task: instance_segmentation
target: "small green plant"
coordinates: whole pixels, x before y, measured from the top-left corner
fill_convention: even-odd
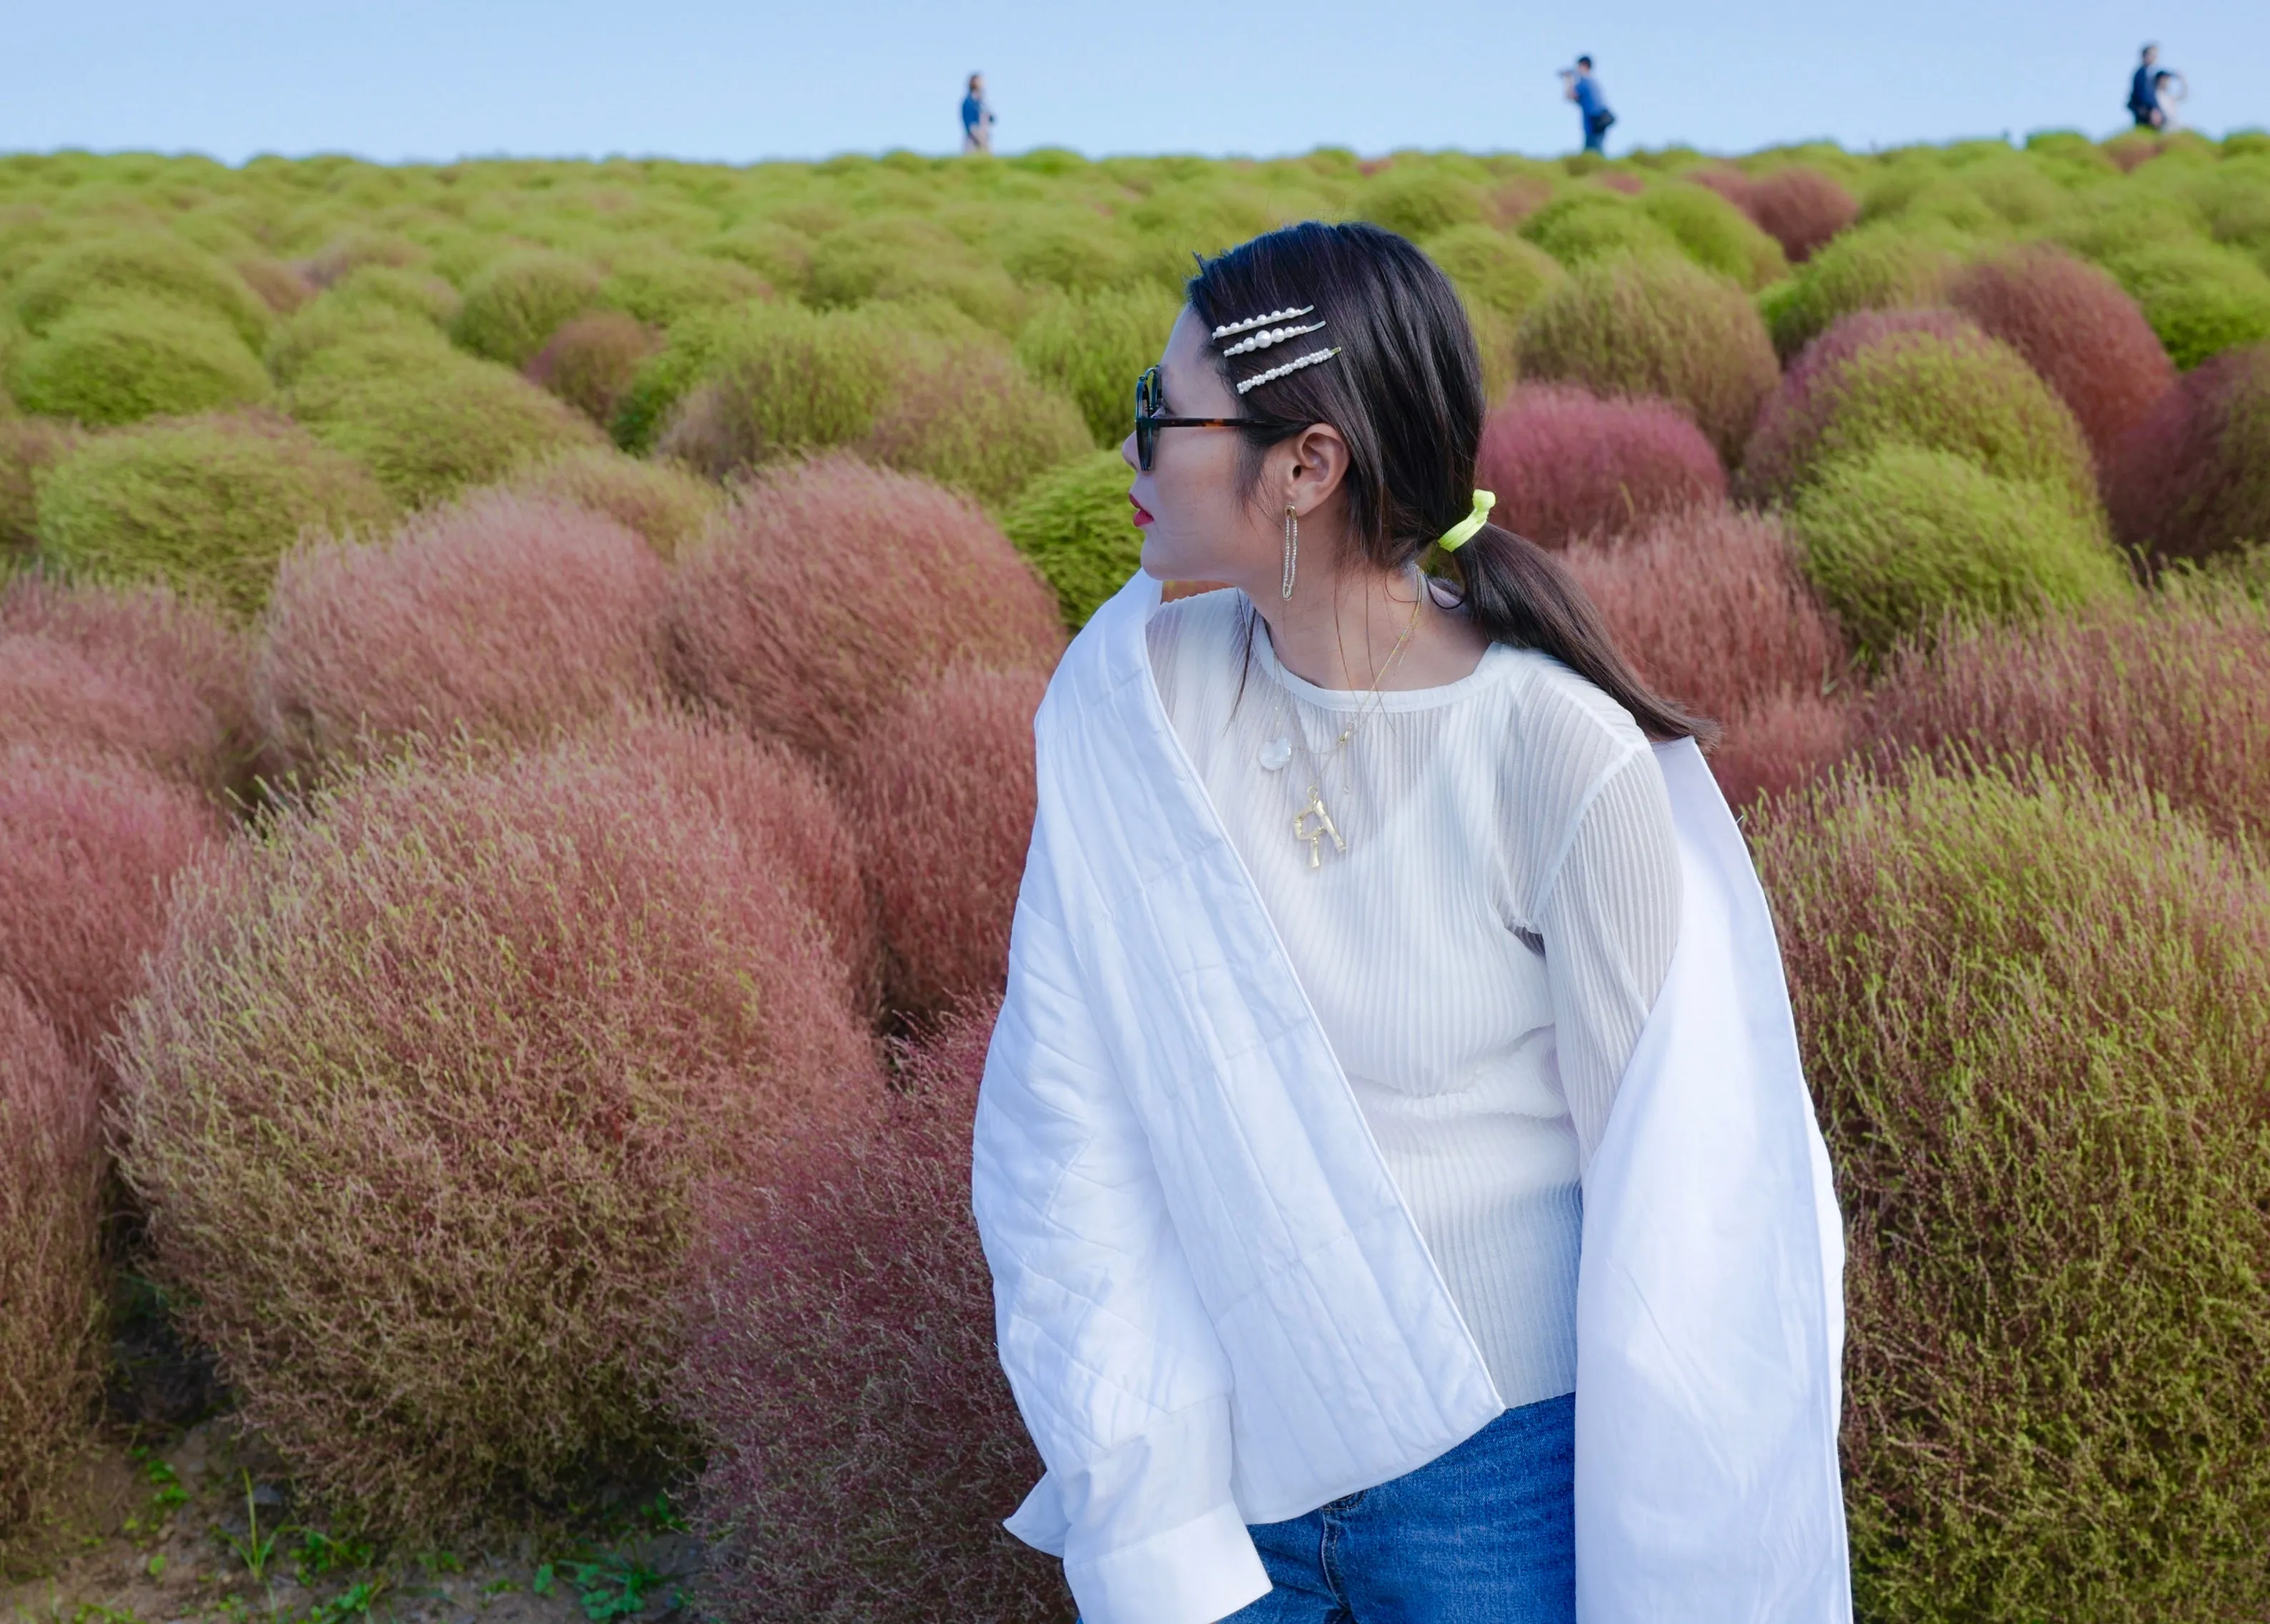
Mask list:
[[[299,1528],[300,1542],[294,1560],[295,1576],[302,1585],[339,1570],[367,1568],[375,1558],[375,1547],[369,1542],[351,1538],[340,1539],[317,1528]]]
[[[633,1616],[645,1612],[650,1595],[669,1582],[670,1576],[620,1553],[609,1553],[594,1561],[568,1563],[565,1570],[584,1613],[593,1624],[607,1624],[608,1620]]]
[[[243,1564],[256,1583],[266,1583],[268,1569],[280,1534],[286,1531],[278,1526],[263,1536],[261,1532],[257,1497],[249,1471],[242,1473],[249,1529],[243,1537],[224,1533],[225,1541]]]

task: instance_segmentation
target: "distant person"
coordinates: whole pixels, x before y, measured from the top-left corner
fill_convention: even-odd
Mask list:
[[[961,105],[961,118],[964,135],[962,150],[964,153],[990,153],[994,114],[985,100],[983,75],[973,71],[968,78],[966,94]]]
[[[2170,133],[2180,128],[2178,108],[2187,98],[2187,85],[2180,72],[2162,69],[2155,71],[2153,82],[2155,99],[2158,115],[2155,127],[2163,133]]]
[[[2140,64],[2133,76],[2127,107],[2137,128],[2161,129],[2164,125],[2165,115],[2158,96],[2155,76],[2158,50],[2156,43],[2148,43],[2141,48]]]
[[[1604,137],[1615,122],[1615,115],[1607,107],[1593,71],[1592,59],[1588,56],[1579,56],[1573,69],[1562,70],[1565,98],[1579,106],[1583,126],[1584,151],[1596,153],[1603,152]]]

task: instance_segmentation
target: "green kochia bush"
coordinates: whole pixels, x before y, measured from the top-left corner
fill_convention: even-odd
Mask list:
[[[319,439],[369,468],[394,500],[406,506],[427,506],[471,486],[497,481],[523,462],[578,445],[600,444],[598,431],[576,411],[506,368],[441,352],[430,360],[415,348],[370,369],[316,367],[308,369],[290,394],[290,409]]]
[[[2090,449],[2071,411],[2014,351],[1947,311],[1863,312],[1839,323],[1799,356],[1764,411],[1745,454],[1744,485],[1757,498],[1785,497],[1824,463],[1895,442],[1963,454],[1995,475],[2043,481],[2067,491],[2078,501],[2092,501],[2096,487]]]
[[[1914,230],[1890,222],[1843,232],[1809,257],[1795,277],[1769,289],[1762,302],[1777,350],[1785,360],[1840,317],[1858,311],[1934,303],[1959,263],[1948,237],[1929,230]]]
[[[219,259],[167,232],[138,232],[100,238],[65,248],[40,261],[16,280],[11,304],[27,329],[40,333],[79,305],[146,298],[216,318],[233,328],[245,345],[259,345],[272,319],[266,306],[236,272]]]
[[[2270,872],[2143,794],[2072,780],[1955,776],[1919,766],[1895,786],[1857,776],[1770,810],[1753,841],[1775,908],[1810,1079],[1835,1162],[1850,1246],[1843,1461],[1858,1614],[1891,1624],[2015,1624],[2082,1617],[2101,1624],[2214,1624],[2250,1615],[2270,1591],[2270,1418],[2259,1378],[2270,1350]]]
[[[240,842],[178,893],[168,938],[122,1034],[130,1183],[147,1208],[155,1267],[182,1304],[186,1330],[223,1359],[241,1404],[312,1498],[385,1532],[427,1534],[509,1517],[531,1501],[557,1507],[604,1474],[651,1479],[686,1442],[656,1403],[675,1339],[656,1298],[682,1267],[697,1192],[713,1179],[762,1184],[800,1133],[840,1131],[878,1102],[873,1057],[851,1014],[847,977],[817,919],[775,879],[776,854],[672,777],[590,748],[503,760],[414,762],[352,777]]]
[[[2270,275],[2237,250],[2202,241],[2181,240],[2136,248],[2111,258],[2109,267],[2142,308],[2146,318],[2178,367],[2188,370],[2221,351],[2270,338]]]
[[[1075,631],[1139,568],[1143,538],[1134,523],[1128,493],[1132,474],[1116,449],[1069,463],[1037,478],[1009,512],[1003,525],[1009,538],[1055,590],[1066,624]]]
[[[261,362],[225,321],[195,310],[145,296],[78,305],[58,316],[40,337],[23,346],[16,360],[11,388],[27,411],[99,425],[121,424],[158,415],[179,415],[260,402],[272,388]]]
[[[1625,257],[1583,266],[1532,310],[1520,329],[1519,360],[1524,378],[1580,382],[1600,395],[1656,395],[1685,406],[1726,463],[1734,461],[1779,373],[1771,345],[1755,309],[1733,285],[1677,257]]]
[[[1078,407],[1097,446],[1116,446],[1131,431],[1134,381],[1145,368],[1156,364],[1180,307],[1179,299],[1161,287],[1144,285],[1078,296],[1060,296],[1042,305],[1021,329],[1015,344],[1016,357],[1034,377],[1067,395]]]
[[[1679,255],[1681,250],[1678,238],[1635,204],[1605,191],[1588,190],[1550,202],[1522,222],[1520,234],[1565,266],[1574,267],[1591,261],[1622,255]]]
[[[2125,588],[2127,575],[2096,516],[2064,488],[2028,479],[1999,479],[1961,455],[1891,443],[1863,456],[1829,463],[1799,495],[1791,515],[1807,574],[1858,646],[1879,658],[1902,637],[1928,630],[1948,614],[2009,619],[2114,597]]]
[[[248,616],[264,602],[278,560],[307,527],[368,532],[390,520],[395,505],[362,467],[279,418],[241,416],[151,425],[90,439],[51,469],[41,485],[37,523],[43,553],[68,571],[98,579],[163,582],[182,592]]]
[[[1416,240],[1460,226],[1479,223],[1485,218],[1486,197],[1480,186],[1469,178],[1423,162],[1396,164],[1364,181],[1353,200],[1352,215]]]
[[[464,300],[450,327],[453,339],[475,353],[514,367],[524,365],[562,323],[597,302],[602,278],[589,263],[567,255],[543,251],[511,255],[486,268],[466,289]]]
[[[1667,230],[1690,258],[1753,292],[1788,275],[1790,265],[1781,245],[1727,200],[1698,185],[1666,185],[1655,188],[1637,200],[1640,210]]]

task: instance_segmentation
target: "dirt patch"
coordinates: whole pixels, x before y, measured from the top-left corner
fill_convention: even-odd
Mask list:
[[[118,1428],[81,1457],[39,1538],[33,1577],[0,1582],[0,1621],[9,1624],[397,1624],[478,1619],[491,1624],[590,1624],[691,1615],[686,1595],[701,1555],[698,1543],[678,1524],[666,1497],[605,1509],[589,1531],[523,1536],[508,1551],[381,1551],[297,1515],[281,1464],[223,1415],[177,1430],[159,1445],[135,1442],[147,1429]]]

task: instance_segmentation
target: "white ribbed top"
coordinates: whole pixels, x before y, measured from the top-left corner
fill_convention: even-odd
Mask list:
[[[1437,688],[1364,694],[1319,688],[1283,670],[1244,594],[1223,590],[1162,606],[1149,625],[1150,655],[1166,709],[1271,913],[1383,1154],[1509,1406],[1562,1395],[1576,1386],[1575,1294],[1582,1220],[1577,1178],[1604,1131],[1619,1080],[1667,970],[1679,929],[1680,879],[1666,791],[1651,752],[1625,710],[1549,656],[1494,644],[1468,678]],[[1360,706],[1371,714],[1324,775],[1324,797],[1349,849],[1324,842],[1319,871],[1291,831],[1300,805],[1322,760]],[[1294,745],[1289,765],[1269,771],[1265,747],[1281,738]]]

